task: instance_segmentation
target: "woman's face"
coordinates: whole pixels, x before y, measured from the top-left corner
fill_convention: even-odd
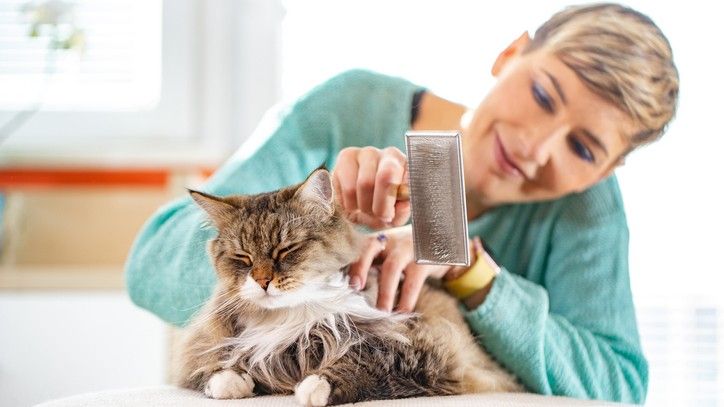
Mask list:
[[[557,198],[572,192],[582,191],[608,175],[616,166],[620,157],[628,147],[626,136],[636,131],[633,121],[623,112],[588,89],[575,73],[555,56],[543,49],[524,54],[519,52],[528,40],[525,34],[501,54],[493,68],[493,74],[499,78],[496,85],[472,114],[468,123],[463,123],[463,142],[466,184],[469,206],[483,208],[507,203],[537,201]]]

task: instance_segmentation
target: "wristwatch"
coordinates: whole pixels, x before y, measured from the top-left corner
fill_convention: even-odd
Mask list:
[[[479,238],[475,237],[473,241],[475,260],[473,264],[465,272],[453,279],[445,282],[444,286],[449,293],[455,297],[462,300],[468,297],[479,290],[488,286],[500,272],[500,269],[485,251]]]

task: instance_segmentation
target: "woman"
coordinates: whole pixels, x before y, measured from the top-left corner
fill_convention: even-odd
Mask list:
[[[396,201],[395,192],[404,179],[403,134],[408,128],[430,130],[461,130],[463,137],[467,205],[470,236],[483,238],[495,260],[478,250],[474,266],[469,269],[414,265],[410,226],[389,229],[371,238],[361,259],[350,268],[351,284],[363,288],[372,261],[381,262],[378,307],[391,311],[399,288],[398,311],[413,311],[420,288],[428,276],[443,277],[452,293],[462,299],[461,310],[480,343],[531,390],[539,393],[638,402],[645,400],[648,369],[640,347],[629,283],[627,256],[627,228],[619,190],[612,172],[632,150],[659,137],[674,114],[678,90],[678,77],[668,42],[652,21],[639,13],[614,4],[573,7],[556,14],[537,30],[532,40],[524,33],[501,53],[491,69],[498,83],[474,110],[443,99],[405,80],[363,71],[351,71],[334,78],[309,93],[283,114],[271,129],[262,126],[249,142],[213,176],[204,189],[217,195],[264,192],[298,182],[322,162],[332,169],[338,199],[353,221],[378,229],[403,225],[409,219],[409,203]],[[210,293],[215,278],[203,248],[213,231],[199,229],[204,217],[187,198],[160,209],[137,238],[126,268],[131,299],[172,323],[183,324]],[[461,282],[473,290],[460,291]]]

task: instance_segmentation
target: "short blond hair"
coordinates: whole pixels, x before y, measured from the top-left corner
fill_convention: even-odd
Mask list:
[[[635,120],[644,130],[629,136],[631,144],[628,152],[639,146],[657,140],[665,131],[667,124],[674,118],[678,98],[679,80],[670,44],[662,32],[649,17],[633,9],[617,4],[608,3],[569,7],[557,13],[537,29],[525,52],[543,48],[549,49],[577,74],[589,89],[615,105]]]

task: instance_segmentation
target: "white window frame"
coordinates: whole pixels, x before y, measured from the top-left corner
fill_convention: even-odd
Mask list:
[[[73,164],[137,164],[141,165],[173,163],[217,164],[248,136],[264,112],[277,101],[279,94],[279,74],[280,34],[283,11],[280,0],[220,0],[212,2],[201,0],[163,0],[161,97],[158,106],[148,111],[111,112],[103,111],[40,111],[0,146],[0,165],[48,163]],[[0,110],[0,125],[5,123],[18,112]]]

